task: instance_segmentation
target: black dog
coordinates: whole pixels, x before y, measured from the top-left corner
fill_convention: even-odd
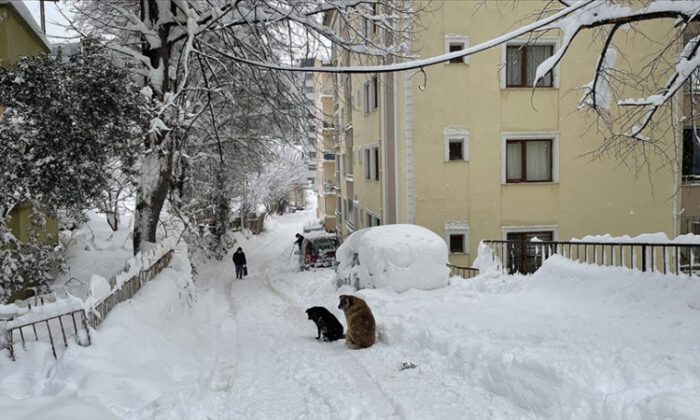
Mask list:
[[[309,320],[311,320],[317,325],[318,333],[316,339],[320,339],[322,341],[334,341],[344,337],[342,325],[334,315],[324,307],[315,306],[308,309],[306,311]]]

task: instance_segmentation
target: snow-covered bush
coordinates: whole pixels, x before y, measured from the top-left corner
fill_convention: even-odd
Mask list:
[[[10,209],[20,202],[32,201],[54,211],[60,208],[81,208],[95,202],[108,186],[113,173],[108,165],[115,157],[122,161],[121,171],[127,171],[138,150],[136,146],[146,123],[141,96],[125,71],[111,64],[94,40],[85,39],[80,52],[65,62],[41,56],[23,58],[10,68],[0,68],[0,102],[5,109],[0,125],[0,169],[4,179],[0,186],[0,207]]]
[[[357,231],[350,235],[337,250],[336,258],[339,262],[336,279],[338,286],[350,285],[356,288],[381,288],[388,287],[397,292],[402,292],[412,288],[426,290],[434,289],[446,286],[449,280],[448,255],[447,245],[441,237],[427,229],[416,225],[398,224],[368,228]]]
[[[45,219],[39,212],[34,212],[31,219],[32,225],[29,230],[30,238],[27,242],[19,242],[4,224],[0,222],[0,303],[6,302],[20,291],[32,288],[36,294],[47,293],[55,274],[63,269],[64,262],[60,249],[43,243],[40,239],[39,233],[46,223]]]

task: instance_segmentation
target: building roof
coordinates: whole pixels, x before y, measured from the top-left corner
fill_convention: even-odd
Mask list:
[[[31,13],[22,0],[0,0],[0,6],[7,5],[15,10],[16,14],[26,23],[36,36],[50,52],[51,45]]]

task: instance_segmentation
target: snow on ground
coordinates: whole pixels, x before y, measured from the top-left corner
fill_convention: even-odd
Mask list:
[[[133,254],[131,234],[132,227],[130,226],[131,214],[123,215],[117,231],[113,231],[107,223],[105,214],[90,209],[86,214],[88,222],[73,231],[64,231],[60,232],[61,242],[66,249],[65,256],[69,270],[59,275],[51,288],[60,296],[66,291],[75,296],[85,298],[89,289],[89,282],[94,273],[107,279],[125,268],[126,262]]]
[[[333,270],[298,272],[293,237],[314,216],[314,209],[269,219],[264,234],[238,239],[248,258],[249,277],[235,281],[231,259],[200,266],[194,301],[187,292],[189,264],[180,252],[173,266],[142,289],[134,300],[115,309],[95,334],[93,347],[72,346],[57,364],[44,344],[29,346],[14,364],[0,354],[0,411],[3,419],[301,419],[698,419],[700,415],[700,280],[582,265],[554,256],[533,276],[508,276],[490,272],[471,280],[453,279],[451,286],[429,291],[409,290],[398,295],[389,289],[363,290],[356,293],[370,304],[378,324],[379,342],[367,350],[348,350],[342,341],[324,343],[314,340],[316,328],[303,311],[310,306],[326,306],[345,324],[344,315],[337,309],[338,295],[352,290],[335,288]],[[416,368],[401,369],[402,362],[411,362]]]

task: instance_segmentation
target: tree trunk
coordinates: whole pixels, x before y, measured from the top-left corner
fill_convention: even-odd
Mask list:
[[[137,192],[137,202],[134,217],[134,226],[133,241],[134,255],[140,251],[144,242],[156,242],[157,228],[161,211],[168,194],[172,175],[172,154],[165,151],[153,150],[142,158],[141,171],[141,180]]]
[[[167,139],[169,133],[163,130],[153,131],[147,135],[145,144],[147,150],[141,160],[141,180],[137,192],[137,202],[134,217],[133,250],[134,254],[138,253],[145,242],[155,242],[160,213],[162,209],[170,188],[172,178],[173,156],[173,142]],[[152,69],[145,83],[153,90],[152,103],[154,109],[161,105],[166,93],[170,90],[171,83],[168,70],[171,45],[167,42],[171,27],[167,24],[159,24],[160,7],[173,6],[173,2],[165,2],[153,0],[140,0],[141,12],[141,19],[157,29],[158,35],[161,41],[160,46],[152,48],[146,39],[142,39],[142,54],[150,59]],[[166,114],[159,116],[167,124]]]

